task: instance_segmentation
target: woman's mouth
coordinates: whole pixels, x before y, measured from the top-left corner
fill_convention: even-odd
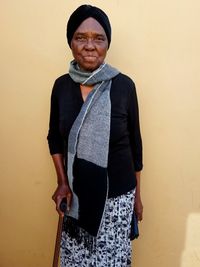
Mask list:
[[[85,55],[84,58],[86,61],[92,61],[96,60],[96,57],[91,55]]]

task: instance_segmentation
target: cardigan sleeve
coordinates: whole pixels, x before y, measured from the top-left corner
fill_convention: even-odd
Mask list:
[[[52,90],[51,99],[50,116],[49,125],[49,129],[47,138],[50,152],[51,156],[53,154],[58,154],[56,153],[63,154],[64,152],[64,141],[59,129],[59,108],[58,89],[58,84],[59,83],[55,82]]]
[[[141,171],[143,167],[142,154],[142,140],[140,130],[139,113],[138,102],[137,98],[136,89],[134,83],[132,83],[132,88],[130,91],[129,99],[128,116],[128,123],[130,135],[130,141],[133,158],[135,169],[135,171]]]

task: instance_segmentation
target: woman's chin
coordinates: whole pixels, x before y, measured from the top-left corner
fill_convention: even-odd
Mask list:
[[[86,62],[82,65],[79,67],[83,70],[88,71],[92,71],[96,70],[99,66],[100,65],[95,62],[89,61],[88,61]]]

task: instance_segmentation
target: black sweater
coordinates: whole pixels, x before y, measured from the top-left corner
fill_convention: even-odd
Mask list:
[[[140,131],[138,106],[135,86],[132,80],[126,75],[119,73],[112,81],[110,96],[111,100],[111,118],[110,137],[108,161],[109,193],[108,197],[115,197],[125,193],[133,189],[136,185],[135,171],[140,171],[142,168],[142,143]],[[68,74],[65,74],[57,79],[53,87],[51,99],[51,107],[48,140],[50,152],[52,154],[60,153],[65,155],[65,164],[67,161],[67,142],[70,129],[80,110],[83,103],[83,100],[80,89],[80,85],[72,80]]]

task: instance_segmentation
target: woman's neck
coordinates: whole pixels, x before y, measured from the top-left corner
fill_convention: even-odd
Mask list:
[[[80,84],[80,88],[82,97],[84,102],[85,102],[86,99],[88,95],[92,90],[94,86],[92,85],[84,85]]]

